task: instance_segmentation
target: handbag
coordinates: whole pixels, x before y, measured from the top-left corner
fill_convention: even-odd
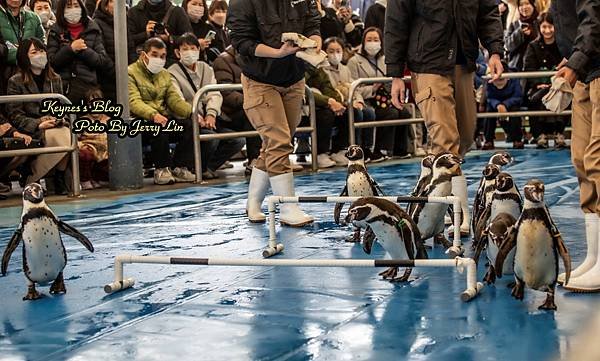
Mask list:
[[[387,109],[392,106],[392,102],[391,95],[389,91],[385,85],[381,85],[375,92],[372,104],[377,108],[382,109]],[[379,72],[385,77],[385,73],[380,69],[376,63],[370,62],[372,61],[360,53],[356,53],[365,59]]]

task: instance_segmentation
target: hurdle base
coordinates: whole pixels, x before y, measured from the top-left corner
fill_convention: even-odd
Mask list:
[[[135,284],[135,280],[132,278],[127,278],[120,281],[116,281],[112,283],[108,284],[104,286],[104,291],[108,294],[109,294],[126,289],[130,288]]]
[[[472,300],[477,297],[483,288],[484,286],[481,282],[477,282],[476,287],[474,288],[472,287],[466,290],[462,293],[460,297],[461,301],[466,302],[468,302]]]
[[[456,246],[452,246],[446,250],[446,255],[447,253],[448,257],[452,259],[458,257],[462,257],[464,253],[464,251],[463,247]]]
[[[270,246],[263,250],[262,254],[263,258],[268,258],[277,254],[281,253],[284,249],[284,248],[283,244],[279,243],[274,247]]]

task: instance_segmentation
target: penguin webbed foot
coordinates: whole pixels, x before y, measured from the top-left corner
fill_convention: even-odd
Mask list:
[[[361,241],[361,232],[360,228],[356,228],[351,238],[346,238],[346,242],[353,243],[360,243]]]
[[[512,289],[511,296],[518,300],[523,300],[524,298],[524,284],[518,280],[517,281],[516,279],[515,284]]]
[[[453,244],[449,241],[446,238],[443,233],[441,233],[434,236],[434,244],[439,244],[441,245],[446,249],[450,248]]]
[[[547,295],[547,297],[544,303],[537,308],[540,310],[553,310],[551,311],[557,310],[557,307],[554,301],[554,293],[552,292],[548,292]]]
[[[66,293],[66,288],[64,282],[63,276],[61,271],[49,289],[51,294],[55,294]]]
[[[494,284],[495,284],[496,278],[494,267],[490,265],[488,268],[487,272],[483,279],[484,282],[489,285]]]
[[[43,294],[39,293],[35,288],[35,285],[31,285],[28,287],[28,291],[27,294],[23,297],[23,301],[30,300],[35,300],[39,299],[43,297]]]
[[[379,273],[379,276],[382,276],[384,280],[390,279],[394,279],[397,275],[399,267],[391,267],[386,270],[382,272]]]
[[[406,268],[404,274],[400,277],[395,277],[390,280],[390,282],[395,283],[402,283],[407,282],[409,278],[412,271],[412,269],[410,268]]]

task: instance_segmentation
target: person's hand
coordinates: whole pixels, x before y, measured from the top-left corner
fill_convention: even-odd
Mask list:
[[[567,58],[563,58],[559,64],[558,63],[557,70],[559,70],[563,67],[568,63],[568,59]]]
[[[147,22],[146,29],[146,33],[148,38],[150,37],[154,29],[154,27],[156,23],[156,21],[153,21],[151,20]]]
[[[532,30],[530,26],[527,25],[522,28],[523,33],[527,36],[530,36],[532,34]]]
[[[345,110],[345,106],[333,98],[329,98],[328,101],[328,105],[331,110],[337,115],[338,115],[342,114]]]
[[[203,51],[208,48],[211,44],[211,40],[207,40],[202,38],[199,38],[198,40],[200,44],[200,50]]]
[[[42,129],[48,129],[56,127],[56,118],[52,117],[53,116],[45,115],[47,116],[42,116],[40,119],[40,124],[38,125],[38,129],[44,130]]]
[[[345,25],[346,24],[350,21],[351,17],[351,15],[350,10],[346,7],[341,7],[337,12],[338,19]]]
[[[216,130],[216,119],[214,115],[209,114],[204,118],[205,122],[206,128],[214,130]]]
[[[11,127],[12,126],[8,123],[3,123],[5,124],[0,124],[0,137],[4,136],[6,133]]]
[[[15,138],[19,138],[24,140],[25,145],[30,145],[31,141],[32,141],[32,137],[28,135],[15,131],[13,135]]]
[[[168,121],[168,119],[159,113],[156,113],[152,119],[154,123],[159,124],[162,126],[165,126]]]
[[[280,48],[278,53],[280,59],[290,55],[294,54],[300,50],[302,49],[298,47],[291,42],[285,42]]]
[[[86,45],[84,40],[82,39],[76,39],[71,43],[71,47],[74,52],[78,52],[87,49],[87,45]]]
[[[561,77],[568,81],[572,88],[573,87],[574,87],[577,80],[577,75],[575,71],[567,66],[563,66],[560,70],[559,69],[555,76],[557,78],[561,78]]]
[[[486,108],[485,104],[481,103],[479,104],[478,105],[478,110],[481,114],[482,113],[486,111]]]
[[[206,128],[206,122],[204,118],[201,114],[197,114],[197,121],[198,123],[201,128]]]
[[[353,101],[352,105],[354,106],[352,107],[358,110],[363,110],[364,108],[364,104],[362,102],[358,101]]]
[[[405,84],[402,78],[393,78],[392,83],[391,96],[392,104],[398,109],[403,109],[404,98],[405,92]]]
[[[549,84],[538,84],[536,88],[538,89],[542,89],[549,88],[552,86]]]
[[[372,89],[373,93],[377,92],[383,85],[382,83],[374,83],[372,87]]]
[[[165,26],[165,33],[160,35],[159,37],[166,43],[170,43],[170,35],[168,31]]]
[[[498,114],[499,113],[506,113],[507,111],[507,109],[505,105],[503,104],[499,104],[497,107]]]
[[[488,70],[489,68],[491,75],[492,73],[492,78],[487,82],[491,83],[496,80],[500,78],[500,77],[504,71],[500,58],[499,54],[494,54],[490,56],[488,63]]]

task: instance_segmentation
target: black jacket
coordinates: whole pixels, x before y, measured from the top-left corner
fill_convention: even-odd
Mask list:
[[[106,71],[114,67],[112,60],[108,56],[104,47],[101,30],[94,20],[90,19],[88,24],[78,37],[85,40],[87,49],[76,53],[72,49],[70,45],[72,41],[70,33],[67,29],[63,29],[57,22],[49,29],[47,47],[48,61],[56,72],[59,73],[63,81],[67,83],[74,78],[78,78],[82,81],[91,85],[98,85],[96,71]]]
[[[422,73],[430,73],[446,75],[453,73],[456,63],[458,39],[460,40],[467,67],[471,72],[476,69],[475,63],[478,56],[478,40],[492,54],[503,56],[503,27],[500,21],[499,12],[495,0],[389,0],[387,5],[385,39],[385,52],[388,76],[401,77],[406,63],[411,71]]]
[[[169,7],[174,6],[166,25],[169,34],[173,37],[179,36],[187,32],[193,32],[190,21],[183,8],[172,4],[170,0],[164,0],[160,5],[151,5],[146,0],[142,0],[128,11],[127,18],[127,25],[135,46],[140,47],[147,40],[146,27],[147,23],[151,20],[159,22],[163,21]]]
[[[303,79],[305,70],[303,61],[293,55],[279,59],[256,57],[255,52],[257,46],[261,43],[274,48],[280,48],[282,44],[281,39],[282,33],[289,32],[296,32],[308,37],[314,35],[320,35],[320,15],[313,0],[268,0],[230,0],[227,21],[227,26],[230,31],[230,37],[232,44],[240,55],[242,71],[245,76],[259,82],[285,87],[289,86]]]
[[[376,27],[383,31],[385,26],[386,8],[382,5],[378,3],[375,3],[369,7],[366,13],[365,18],[365,29],[372,27]]]
[[[335,9],[331,8],[324,8],[325,16],[320,18],[321,23],[320,27],[321,35],[323,40],[334,36],[340,38],[348,45],[352,47],[355,47],[360,45],[362,41],[363,29],[364,26],[359,17],[353,14],[350,20],[354,25],[354,28],[348,32],[345,31],[345,26],[342,21],[339,20]]]
[[[588,82],[600,77],[600,2],[592,0],[554,0],[551,4],[551,11],[554,18],[557,42],[562,55],[569,59],[568,66],[577,72],[579,79],[583,81]]]
[[[505,35],[505,44],[507,52],[509,69],[510,68],[516,71],[521,71],[523,67],[524,56],[528,46],[531,42],[535,40],[539,33],[539,25],[536,19],[533,21],[531,26],[532,34],[528,36],[523,32],[521,20],[517,20],[510,24]]]
[[[226,51],[221,54],[213,63],[213,68],[215,75],[218,84],[240,84],[242,71],[236,60],[237,56],[233,47],[229,47]],[[242,91],[221,91],[223,97],[222,110],[224,114],[231,115],[239,111],[243,110],[243,95]]]
[[[115,49],[114,26],[114,20],[113,16],[109,14],[102,9],[97,9],[94,14],[94,19],[100,28],[102,33],[104,46],[107,54],[114,64],[115,61]],[[113,66],[105,72],[99,78],[99,84],[100,84],[105,96],[114,99],[116,98],[116,82],[115,67]],[[127,34],[128,65],[134,62],[137,58],[136,53],[131,34]]]
[[[546,44],[543,39],[539,38],[529,44],[524,55],[523,68],[524,71],[543,71],[554,70],[562,60],[562,58],[556,42],[550,44]],[[526,80],[526,84],[525,93],[529,96],[538,91],[537,85],[542,84],[551,84],[550,76],[546,78],[530,78]]]

